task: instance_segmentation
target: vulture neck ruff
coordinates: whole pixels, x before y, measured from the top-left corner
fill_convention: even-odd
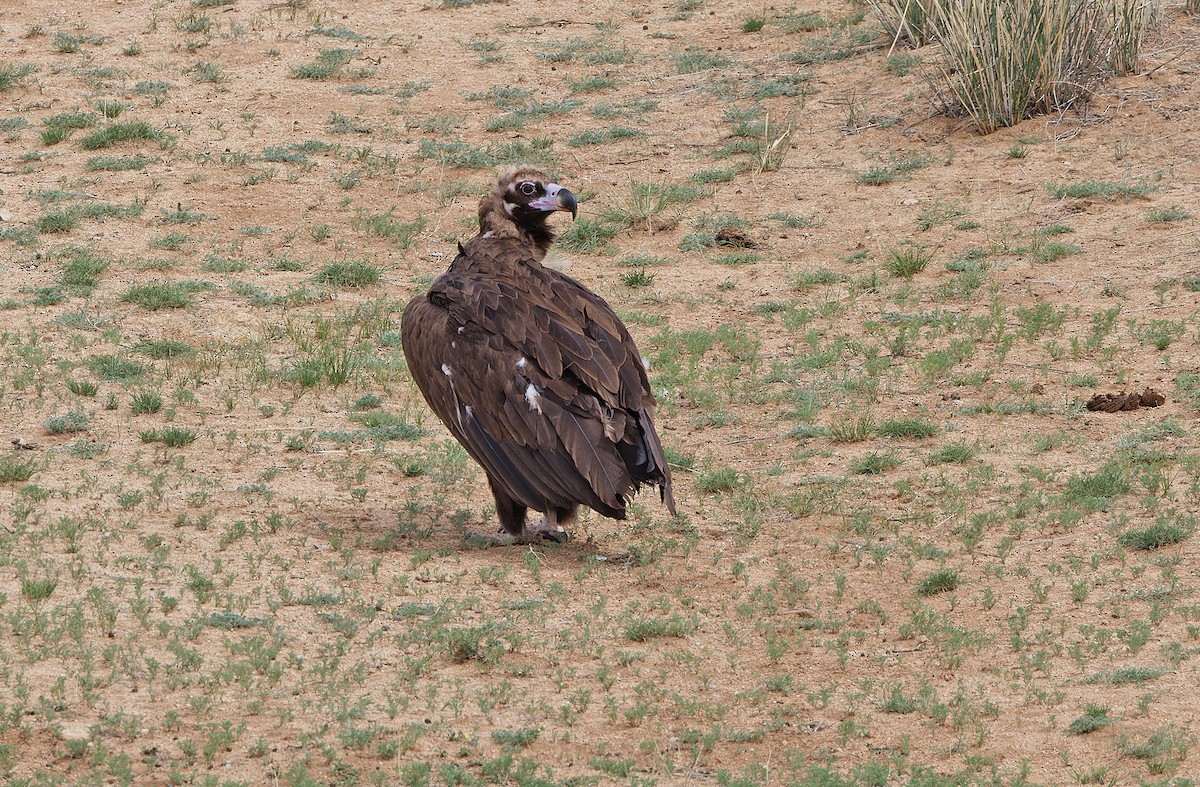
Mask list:
[[[480,238],[514,239],[528,246],[534,253],[535,258],[539,263],[544,259],[555,237],[555,233],[546,223],[551,213],[523,210],[518,214],[514,209],[519,207],[507,199],[509,185],[524,176],[534,177],[533,173],[515,169],[499,179],[491,191],[480,201],[479,212]]]

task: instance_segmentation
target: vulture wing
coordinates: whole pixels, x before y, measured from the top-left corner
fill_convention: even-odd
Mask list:
[[[654,403],[644,365],[630,334],[606,302],[569,277],[540,265],[519,241],[480,236],[470,241],[425,297],[415,299],[404,312],[401,335],[411,372],[433,410],[496,483],[515,500],[537,511],[583,504],[618,520],[625,517],[625,499],[643,484],[658,485],[669,511],[675,512],[666,461],[649,413]]]

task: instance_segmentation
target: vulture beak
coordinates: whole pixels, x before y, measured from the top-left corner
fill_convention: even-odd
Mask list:
[[[554,183],[548,183],[546,187],[546,195],[529,203],[529,207],[551,212],[559,210],[569,211],[574,219],[577,215],[578,208],[576,199],[572,192]]]

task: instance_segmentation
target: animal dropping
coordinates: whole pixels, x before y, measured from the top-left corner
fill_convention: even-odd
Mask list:
[[[511,542],[562,541],[581,504],[618,521],[625,518],[627,501],[644,485],[657,486],[669,513],[675,515],[670,473],[651,415],[656,403],[642,358],[628,330],[605,301],[568,275],[543,264],[555,236],[547,220],[555,211],[578,212],[575,196],[536,168],[517,165],[502,172],[479,205],[479,234],[464,244],[446,272],[404,309],[401,340],[410,371],[430,407],[486,473],[502,531]],[[525,524],[529,508],[543,515],[538,525]]]

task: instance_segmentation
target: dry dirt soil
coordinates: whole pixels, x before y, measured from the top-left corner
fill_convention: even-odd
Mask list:
[[[986,136],[939,109],[936,47],[894,51],[863,3],[519,3],[215,0],[31,0],[0,5],[0,694],[0,779],[10,784],[1193,784],[1200,689],[1197,545],[1200,239],[1200,22],[1169,1],[1136,75],[1101,84],[1090,102]],[[398,342],[400,312],[473,232],[477,199],[500,165],[539,162],[582,198],[579,221],[562,223],[562,262],[623,314],[651,366],[681,511],[674,520],[648,495],[625,523],[585,516],[567,545],[481,549],[463,536],[496,527],[484,480],[431,415],[408,377]],[[1088,398],[1149,388],[1166,397],[1161,407],[1089,412]]]

